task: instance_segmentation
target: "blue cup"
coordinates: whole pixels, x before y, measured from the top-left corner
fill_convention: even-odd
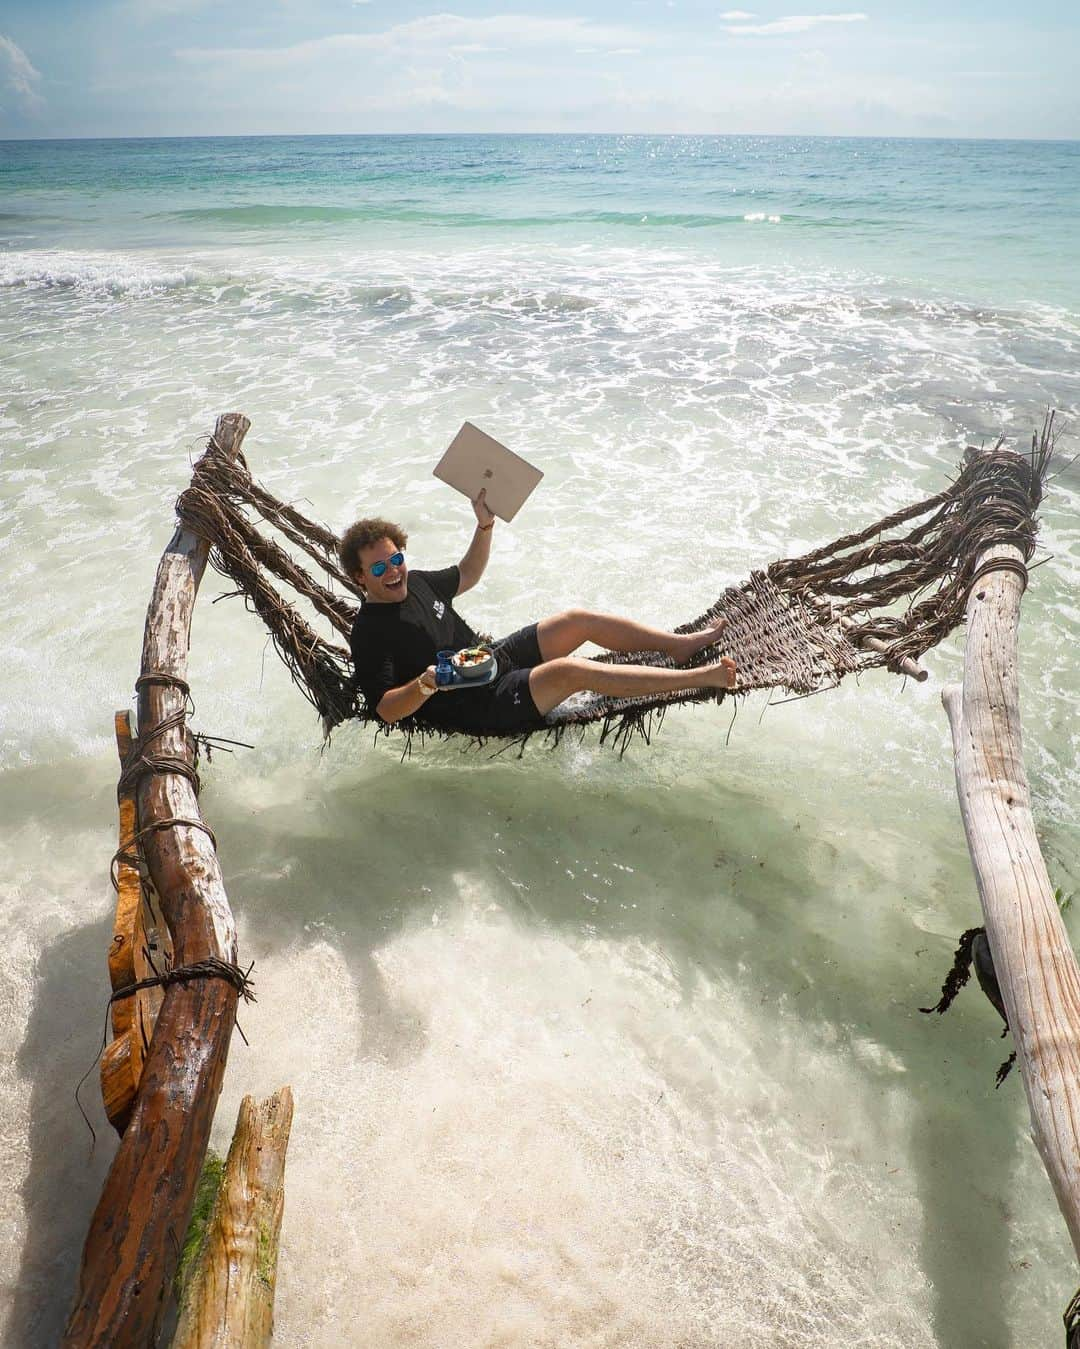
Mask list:
[[[437,652],[435,677],[437,686],[447,686],[452,684],[455,678],[454,671],[450,661],[455,652],[447,650]]]

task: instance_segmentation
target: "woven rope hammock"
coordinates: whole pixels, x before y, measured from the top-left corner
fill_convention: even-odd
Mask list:
[[[1001,447],[967,451],[955,481],[943,491],[801,557],[778,561],[723,592],[708,610],[675,630],[692,633],[722,614],[728,621],[720,647],[698,655],[693,664],[730,654],[737,660],[739,684],[736,691],[692,690],[625,699],[588,694],[568,699],[536,728],[556,742],[569,727],[598,724],[601,739],[623,749],[636,733],[646,738],[671,704],[717,701],[763,688],[803,697],[835,686],[846,676],[876,667],[912,674],[915,661],[962,623],[968,591],[978,579],[976,560],[990,545],[1012,544],[1030,561],[1035,545],[1037,511],[1052,444],[1052,418],[1025,456]],[[388,732],[443,734],[413,717],[386,727],[363,702],[354,681],[348,646],[321,634],[296,607],[303,600],[347,643],[361,593],[338,566],[338,537],[260,487],[241,456],[229,459],[212,438],[176,508],[183,525],[212,543],[211,562],[262,619],[295,682],[322,716],[325,733],[350,717],[365,720]],[[671,659],[657,652],[607,653],[599,661],[671,666]],[[324,579],[316,579],[267,531],[269,527],[312,560]],[[475,741],[496,738],[522,743],[531,732],[487,736],[463,732]],[[286,599],[278,586],[287,586],[294,598]]]

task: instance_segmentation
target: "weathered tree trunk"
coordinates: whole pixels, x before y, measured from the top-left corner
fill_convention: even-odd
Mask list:
[[[279,1236],[284,1203],[285,1158],[293,1112],[292,1092],[286,1086],[258,1106],[250,1095],[243,1098],[216,1204],[197,1263],[186,1288],[172,1349],[264,1349],[271,1341]]]
[[[190,1213],[224,1071],[238,995],[236,987],[222,978],[202,978],[166,987],[132,1113],[93,1216],[84,1249],[76,1301],[62,1342],[67,1346],[143,1347],[155,1341]],[[235,929],[211,838],[201,828],[178,824],[146,835],[141,844],[173,941],[176,967],[212,957],[236,962]],[[210,548],[206,541],[181,528],[175,533],[160,562],[146,621],[141,672],[185,679],[192,609]],[[137,786],[140,828],[166,819],[202,821],[193,784],[176,772],[148,772]],[[162,721],[185,706],[184,692],[169,684],[140,684],[138,730],[144,745]],[[192,762],[188,737],[182,723],[149,742],[148,751]],[[238,413],[219,417],[214,438],[227,453],[236,454],[250,423]]]
[[[1057,906],[1036,835],[1022,753],[1017,662],[1017,636],[1024,581],[1015,570],[1000,569],[980,578],[966,605],[968,627],[963,686],[951,685],[942,692],[954,743],[957,790],[992,954],[1030,1109],[1033,1135],[1080,1257],[1080,972]],[[1024,560],[1018,548],[1001,545],[985,550],[976,567],[997,560],[1006,568]]]

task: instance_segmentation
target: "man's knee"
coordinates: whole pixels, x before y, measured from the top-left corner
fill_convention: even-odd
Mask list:
[[[572,656],[562,656],[543,663],[542,667],[538,667],[549,673],[553,679],[565,680],[569,681],[581,676],[585,662],[580,658]]]
[[[543,656],[549,661],[562,657],[580,646],[589,636],[590,611],[574,608],[557,613],[541,621],[538,626],[538,639]]]
[[[587,662],[570,656],[559,656],[532,668],[529,678],[529,688],[539,712],[545,714],[570,695],[588,686]]]
[[[580,608],[569,608],[553,616],[553,622],[565,627],[580,627],[586,625],[593,616],[591,611]]]

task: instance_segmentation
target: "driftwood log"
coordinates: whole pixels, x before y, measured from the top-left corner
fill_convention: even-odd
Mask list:
[[[1080,971],[1059,912],[1036,835],[1022,751],[1017,659],[1020,605],[1025,583],[1023,557],[1018,548],[1002,545],[985,550],[977,567],[997,565],[974,584],[967,604],[967,635],[963,684],[946,686],[942,696],[952,732],[957,790],[995,968],[1030,1109],[1033,1136],[1080,1258]]]
[[[167,985],[129,1120],[97,1206],[85,1243],[75,1304],[64,1335],[64,1346],[142,1347],[155,1342],[190,1213],[224,1072],[238,997],[236,986],[216,976]],[[188,965],[210,957],[236,963],[236,933],[212,839],[203,826],[193,781],[177,771],[151,771],[140,777],[137,790],[140,830],[167,820],[190,820],[143,835],[142,850],[173,940],[175,965]],[[193,753],[182,717],[159,735],[157,730],[186,706],[184,688],[168,681],[186,679],[191,614],[209,551],[208,542],[182,527],[174,535],[159,564],[145,628],[138,702],[139,736],[148,753],[192,764]],[[213,441],[230,456],[236,456],[250,423],[241,414],[219,417]],[[167,682],[147,682],[154,675]]]
[[[293,1112],[291,1089],[284,1087],[259,1105],[250,1095],[243,1098],[216,1202],[199,1255],[185,1289],[172,1349],[264,1349],[271,1341],[279,1238],[284,1202],[285,1159]]]

